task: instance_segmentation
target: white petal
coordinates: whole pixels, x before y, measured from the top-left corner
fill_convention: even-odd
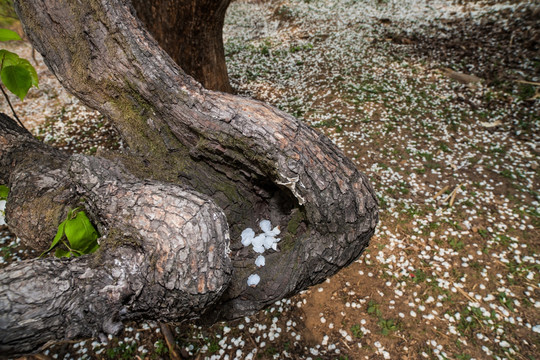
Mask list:
[[[271,230],[271,222],[268,220],[262,220],[259,225],[263,232],[270,232]]]
[[[263,245],[266,249],[270,249],[274,243],[275,242],[275,238],[272,236],[265,236]]]
[[[260,282],[260,278],[259,275],[255,274],[253,274],[248,277],[247,282],[248,286],[250,286],[254,287]]]
[[[265,257],[261,255],[259,255],[255,261],[255,265],[258,267],[266,266],[265,265]]]
[[[244,246],[248,246],[251,244],[255,234],[253,230],[250,228],[246,228],[241,234],[242,239],[241,241]]]
[[[253,249],[256,253],[261,253],[261,254],[265,252],[265,249],[263,245],[259,245],[261,246],[254,246]]]
[[[244,246],[248,246],[251,241],[255,235],[255,232],[250,228],[246,228],[241,234],[242,240],[242,244],[243,242]],[[247,245],[244,243],[247,242]]]
[[[267,235],[275,236],[280,234],[281,230],[280,232],[279,226],[277,226],[275,227],[271,231],[264,233]]]
[[[264,243],[265,237],[267,237],[263,234],[261,234],[253,238],[251,242],[254,247],[262,247]]]

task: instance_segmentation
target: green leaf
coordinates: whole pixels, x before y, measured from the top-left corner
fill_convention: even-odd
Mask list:
[[[0,29],[0,41],[6,41],[21,40],[20,36],[15,32],[11,30],[7,29]]]
[[[0,77],[5,86],[13,93],[17,96],[22,100],[23,100],[33,83],[32,75],[25,65],[12,65],[10,66],[4,66],[0,73]]]
[[[1,51],[0,49],[0,64],[3,68],[5,66],[18,65],[21,59],[18,55],[14,53],[7,50],[2,49]]]
[[[36,70],[27,59],[21,58],[16,54],[6,50],[2,49],[0,52],[0,71],[5,67],[17,65],[24,67],[28,72],[31,78],[33,86],[38,87],[39,83],[38,75]]]
[[[55,251],[55,257],[59,258],[64,257],[68,257],[68,258],[72,256],[71,252],[68,250],[63,249],[61,248],[57,248]]]
[[[92,242],[94,243],[90,243],[88,247],[81,252],[84,254],[90,254],[95,252],[100,246],[97,241]]]
[[[0,200],[7,200],[7,199],[9,192],[9,188],[5,185],[0,185]]]
[[[71,249],[84,254],[90,253],[96,250],[100,246],[96,243],[99,236],[97,232],[86,215],[84,211],[78,212],[74,218],[66,221],[65,233],[70,245]]]
[[[84,254],[86,254],[81,251],[77,251],[73,249],[71,249],[71,255],[75,257],[78,257]]]
[[[63,221],[58,227],[58,228],[57,232],[49,249],[42,253],[40,256],[41,257],[52,250],[58,243],[62,238],[64,236],[66,221]]]
[[[19,60],[19,64],[17,65],[20,65],[27,69],[31,77],[33,86],[38,87],[39,83],[38,75],[36,70],[31,64],[28,60],[20,58]]]
[[[66,220],[63,220],[58,227],[58,231],[57,229],[56,234],[54,237],[53,241],[47,250],[46,249],[42,254],[38,256],[41,257],[53,249],[58,243],[62,238],[64,236],[64,232],[66,225]]]

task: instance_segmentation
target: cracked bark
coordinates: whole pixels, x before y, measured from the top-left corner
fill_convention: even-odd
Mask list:
[[[0,288],[8,300],[17,295],[16,272],[28,267],[52,266],[50,272],[73,278],[72,287],[63,295],[76,302],[83,288],[99,297],[99,281],[116,283],[107,275],[95,275],[84,287],[77,285],[77,270],[87,266],[98,274],[110,274],[132,263],[142,264],[125,279],[127,296],[108,297],[107,317],[114,320],[148,318],[172,321],[198,317],[210,322],[247,315],[323,280],[356,259],[368,244],[378,220],[376,197],[367,179],[327,138],[285,113],[255,100],[207,90],[185,73],[160,47],[142,26],[128,0],[91,0],[84,4],[59,0],[16,0],[16,8],[28,37],[64,86],[88,105],[100,111],[112,120],[129,146],[129,152],[107,155],[108,159],[65,155],[54,149],[43,150],[42,145],[21,135],[9,135],[0,139],[0,160],[2,164],[2,179],[12,187],[7,210],[8,224],[23,240],[37,248],[51,241],[47,231],[23,224],[24,220],[41,216],[39,210],[16,205],[24,199],[44,200],[52,203],[50,233],[70,208],[84,197],[87,211],[104,237],[98,254],[71,260],[33,260],[1,271]],[[36,338],[0,342],[5,351],[36,348],[40,342],[35,330],[53,339],[111,330],[97,319],[105,318],[91,306],[69,331],[48,327],[49,320],[62,311],[47,305],[35,313],[25,313],[21,304],[21,316],[27,316],[34,325],[24,330]],[[265,254],[266,266],[256,270],[254,263],[257,254],[241,245],[239,233],[247,227],[256,228],[260,219],[268,219],[283,230],[278,250]],[[186,218],[183,208],[177,207],[163,214],[166,206],[147,194],[204,202],[221,220],[204,217],[180,226]],[[191,242],[183,249],[207,266],[186,268],[175,252],[181,245],[168,243],[173,237],[188,242],[186,235],[207,238],[209,246],[199,249],[199,242]],[[44,168],[34,175],[24,155],[27,146],[36,148],[35,159],[43,158]],[[9,312],[1,312],[0,336],[18,321]],[[115,251],[126,252],[126,265],[91,260],[115,256]],[[187,294],[176,285],[194,286],[198,277],[203,276],[207,288]],[[139,271],[150,274],[162,285],[154,288],[141,285]],[[26,184],[46,187],[29,191],[18,190],[19,179],[33,174]],[[255,271],[262,279],[257,287],[247,287],[246,278]],[[37,181],[42,173],[54,173],[49,182]],[[148,295],[140,306],[138,291],[142,287]],[[230,231],[230,254],[227,250],[227,227]],[[58,302],[53,294],[49,304]],[[56,191],[63,196],[46,195]]]
[[[220,298],[230,281],[232,269],[229,245],[229,234],[225,216],[210,198],[175,185],[151,180],[141,180],[128,173],[122,166],[105,159],[75,155],[68,156],[31,138],[10,119],[1,113],[0,120],[0,155],[3,170],[10,169],[9,173],[2,172],[1,182],[7,180],[12,187],[8,200],[8,220],[26,215],[29,211],[23,199],[39,199],[48,203],[54,214],[66,211],[67,207],[63,197],[53,197],[39,194],[69,193],[68,199],[84,198],[87,209],[99,223],[100,233],[107,235],[100,239],[101,247],[95,255],[63,260],[53,258],[39,259],[13,264],[2,270],[0,277],[0,353],[32,351],[39,344],[56,339],[94,336],[102,332],[115,334],[122,328],[121,321],[134,318],[150,318],[161,320],[197,318],[210,305]],[[25,241],[30,243],[44,231],[24,223],[19,227],[14,228]],[[37,161],[46,172],[31,177],[31,181],[18,181],[22,175],[28,174],[28,165]]]

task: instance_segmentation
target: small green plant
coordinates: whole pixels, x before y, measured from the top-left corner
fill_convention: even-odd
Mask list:
[[[379,308],[379,304],[372,300],[370,300],[368,304],[367,312],[371,315],[375,315],[378,317],[382,316],[382,313],[380,309]]]
[[[487,230],[483,229],[479,229],[478,232],[478,234],[482,236],[483,237],[487,237],[488,235],[488,234]]]
[[[3,201],[7,201],[8,196],[9,192],[9,188],[8,187],[4,185],[0,185],[0,201],[5,200]],[[5,216],[5,212],[4,210],[0,210],[0,214],[1,216]]]
[[[457,329],[462,335],[469,336],[473,336],[476,330],[482,327],[486,320],[490,320],[489,319],[494,316],[491,313],[490,317],[484,316],[484,315],[480,308],[467,306],[461,313],[461,319],[457,325]]]
[[[425,272],[424,271],[420,269],[416,269],[412,274],[411,272],[411,277],[414,283],[418,284],[426,280],[427,276]]]
[[[95,252],[99,247],[97,240],[99,235],[84,212],[77,208],[68,212],[67,218],[58,226],[58,230],[49,249],[40,256],[45,255],[55,248],[55,257],[64,257],[79,256]]]
[[[358,324],[354,324],[356,325],[351,326],[351,332],[354,337],[358,339],[362,338],[364,335],[364,333],[361,329],[360,325]]]
[[[449,239],[449,244],[453,250],[458,251],[462,250],[465,246],[464,242],[453,237]]]
[[[439,144],[439,146],[440,150],[447,153],[451,153],[453,151],[451,151],[446,143],[443,142]]]
[[[9,259],[11,259],[17,251],[17,245],[16,243],[12,243],[8,245],[3,247],[0,247],[0,257],[4,258],[4,261],[9,261]]]
[[[502,292],[499,292],[498,296],[497,296],[500,303],[511,311],[513,312],[514,310],[513,301],[508,297],[506,293]]]
[[[501,245],[505,246],[509,246],[511,242],[511,238],[509,236],[501,234],[502,235],[497,235],[495,238]]]
[[[279,351],[276,347],[272,346],[269,346],[265,351],[266,355],[274,357],[273,356],[279,353]]]
[[[399,324],[398,324],[392,319],[386,319],[380,318],[378,323],[381,328],[381,333],[386,336],[390,334],[391,332],[399,330]]]
[[[5,185],[0,185],[0,201],[3,200],[7,200],[7,199],[9,192],[9,188]]]
[[[423,158],[427,161],[432,161],[434,156],[433,155],[432,153],[424,152],[419,152],[416,154]]]
[[[218,342],[215,338],[211,338],[210,341],[207,346],[208,346],[208,352],[211,354],[217,353],[220,349],[219,343]]]
[[[157,340],[154,345],[155,349],[155,353],[158,355],[162,355],[167,354],[169,350],[165,343],[161,340]]]
[[[136,344],[130,344],[124,343],[116,347],[107,349],[106,354],[109,359],[121,359],[126,360],[133,359],[135,354],[136,348]]]

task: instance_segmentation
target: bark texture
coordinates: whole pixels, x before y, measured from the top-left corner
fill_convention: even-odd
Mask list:
[[[130,212],[131,196],[145,191],[178,186],[205,201],[209,198],[224,212],[231,234],[231,278],[227,281],[228,269],[224,264],[215,286],[228,283],[224,293],[206,301],[205,311],[182,312],[175,309],[183,300],[174,300],[157,311],[163,320],[174,321],[200,316],[209,321],[234,318],[252,313],[276,301],[322,281],[356,259],[366,247],[378,221],[377,201],[367,178],[324,136],[285,113],[255,100],[206,90],[183,71],[158,45],[141,24],[129,0],[90,0],[84,3],[62,0],[16,0],[16,8],[29,38],[64,86],[88,105],[100,111],[113,121],[129,146],[129,151],[109,157],[109,162],[101,159],[71,157],[67,170],[78,194],[85,197],[88,210],[104,235],[115,238],[114,228],[125,229],[119,232],[138,239],[140,246],[149,241],[148,249],[159,246],[164,235],[154,238],[144,230],[155,225],[151,218],[146,222],[136,215],[117,218],[126,207]],[[257,229],[258,221],[268,219],[283,230],[279,249],[266,254],[266,266],[257,270],[253,262],[258,254],[241,245],[239,233],[248,226]],[[96,184],[91,175],[99,165],[110,170],[104,178],[117,177],[117,181],[104,186],[99,177]],[[18,265],[1,272],[8,292],[17,292],[19,287],[11,285]],[[129,308],[126,317],[158,317],[158,314]],[[215,254],[225,265],[228,256],[223,243],[217,240]],[[158,218],[164,205],[152,198],[155,204],[144,207]],[[257,287],[247,287],[247,277],[253,273],[259,274],[261,281]],[[199,277],[192,269],[181,270],[177,277]],[[40,236],[20,232],[21,238],[33,243]],[[124,199],[110,205],[107,193],[110,188],[114,197]],[[11,186],[18,175],[14,170],[6,175]],[[100,314],[89,312],[84,315],[96,318],[88,324],[96,324]],[[37,317],[35,329],[49,321],[45,318]],[[159,271],[159,262],[150,262],[154,272]],[[15,209],[8,209],[8,217],[15,218]],[[225,229],[227,224],[205,226]],[[169,294],[165,290],[160,295],[167,301]],[[77,331],[55,335],[68,337]],[[5,322],[16,321],[7,314]],[[181,231],[170,225],[168,231]],[[226,243],[226,230],[221,236]],[[166,285],[169,277],[160,280]],[[208,246],[201,252],[210,253]],[[207,219],[197,219],[200,225]],[[174,244],[165,248],[176,249]]]
[[[155,0],[151,1],[141,0],[132,0],[139,18],[161,46],[185,72],[193,77],[207,89],[226,92],[232,92],[228,77],[224,53],[223,36],[222,32],[226,10],[232,0]]]
[[[72,259],[45,258],[17,263],[1,270],[0,278],[0,353],[32,351],[39,344],[56,339],[94,336],[101,332],[115,333],[122,328],[121,320],[145,317],[164,320],[197,318],[221,296],[230,281],[232,269],[229,253],[229,234],[225,215],[210,199],[176,185],[149,180],[140,180],[125,171],[122,166],[108,160],[80,155],[62,156],[62,161],[55,161],[58,151],[33,140],[10,119],[0,114],[0,158],[11,163],[9,183],[18,191],[9,195],[8,203],[14,203],[8,212],[19,217],[28,211],[15,201],[15,197],[31,198],[23,192],[36,190],[40,193],[66,191],[71,194],[70,198],[84,199],[90,213],[99,220],[100,233],[108,234],[100,239],[101,246],[97,253]],[[55,185],[45,177],[36,180],[30,189],[16,182],[27,170],[25,162],[40,158],[41,168],[63,180]],[[46,157],[32,154],[21,160],[17,155],[19,148],[28,149],[30,143]],[[38,236],[41,229],[28,228],[22,235]],[[36,195],[36,199],[47,202],[51,197]],[[10,142],[21,137],[28,141]]]

